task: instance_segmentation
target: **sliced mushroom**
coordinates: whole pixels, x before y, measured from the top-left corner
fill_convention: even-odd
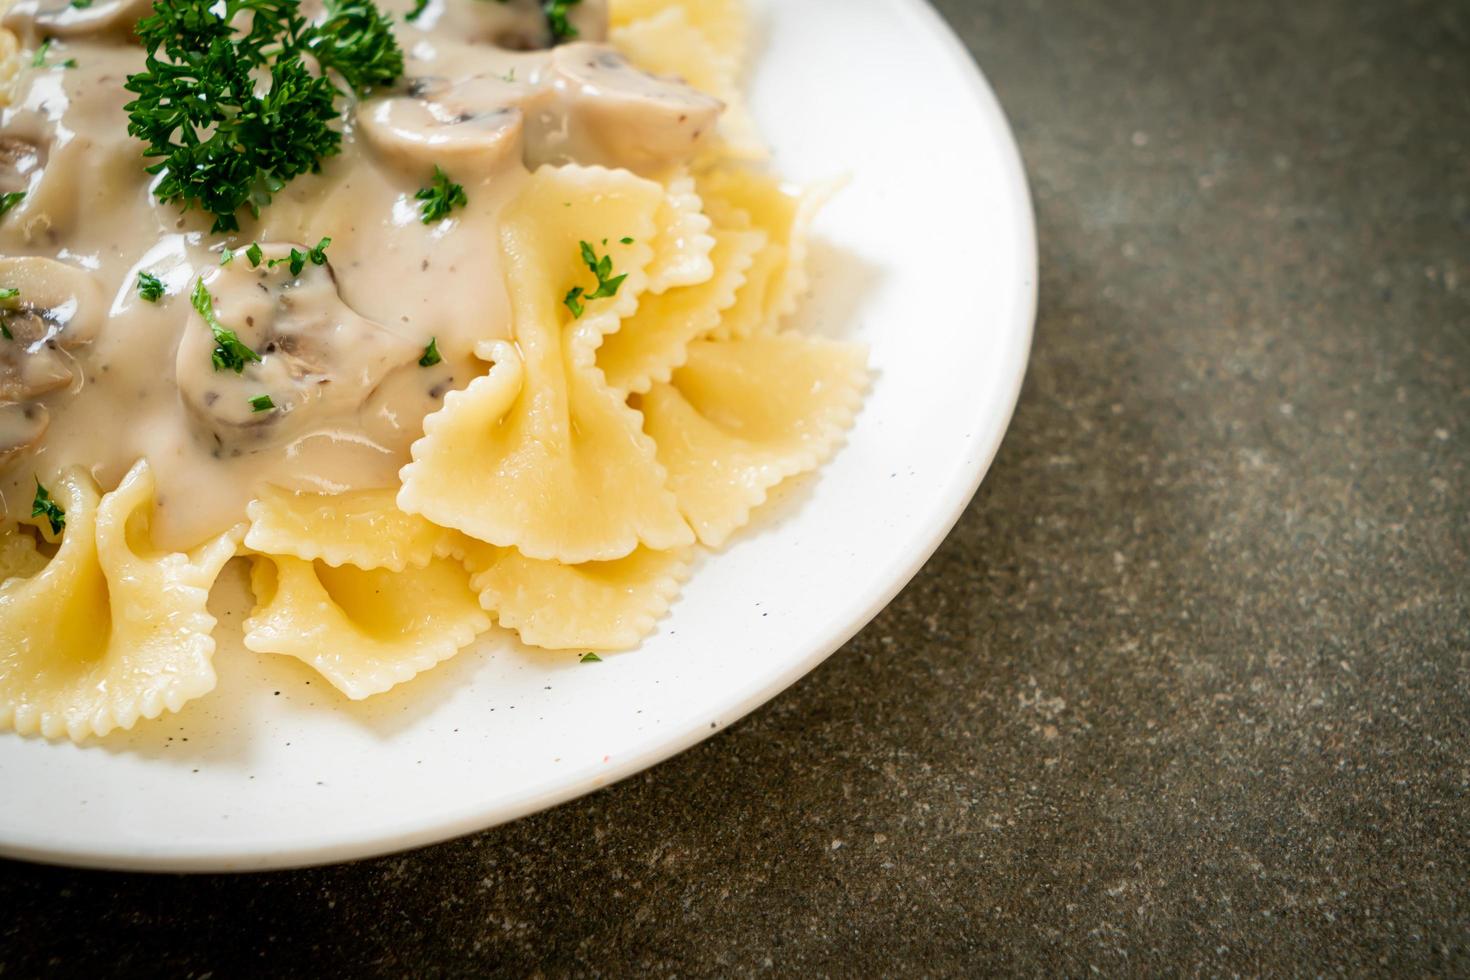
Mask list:
[[[434,8],[414,22],[414,26],[474,44],[486,44],[514,51],[529,51],[550,48],[556,43],[548,23],[542,0],[498,0],[494,2],[464,2],[460,0],[445,0],[442,6]],[[580,0],[567,8],[568,22],[575,31],[577,39],[601,41],[607,36],[607,9],[605,0]]]
[[[18,454],[33,447],[43,436],[49,425],[49,411],[44,405],[33,402],[19,403],[0,403],[0,464],[4,464]]]
[[[137,146],[136,141],[101,137],[110,131],[93,124],[101,121],[103,105],[115,111],[122,106],[111,87],[86,86],[78,71],[27,71],[18,78],[11,102],[0,117],[0,187],[4,192],[23,191],[25,195],[0,218],[0,227],[9,248],[47,238],[54,252],[55,237],[75,226],[80,200],[98,187],[102,164],[122,146],[131,150],[132,170],[136,174]]]
[[[256,268],[242,257],[203,276],[217,320],[260,359],[246,362],[241,372],[215,366],[216,335],[198,312],[191,314],[177,353],[176,380],[185,405],[222,451],[250,451],[266,443],[278,444],[352,416],[390,371],[421,356],[420,346],[357,314],[341,300],[331,268],[306,263],[297,276],[289,270],[290,244],[263,245],[263,259]]]
[[[421,78],[410,81],[407,95],[375,99],[362,104],[357,113],[357,127],[377,153],[389,163],[420,175],[437,165],[458,179],[483,177],[512,160],[520,160],[525,110],[548,102],[551,92],[497,77],[481,75],[456,82],[435,78]]]
[[[151,0],[93,0],[90,4],[78,6],[69,0],[16,0],[0,21],[0,25],[16,33],[27,47],[35,47],[43,38],[54,37],[69,39],[88,37],[126,41],[132,38],[134,28],[139,19],[148,16],[152,7]]]
[[[38,257],[0,258],[0,287],[17,289],[19,294],[0,305],[0,320],[7,335],[0,339],[0,402],[25,402],[67,385],[74,379],[73,362],[68,351],[95,338],[105,319],[105,306],[100,285],[89,272],[60,261]]]
[[[631,65],[623,55],[605,46],[576,42],[559,47],[551,55],[545,79],[557,94],[555,111],[533,117],[527,133],[528,161],[531,165],[577,160],[647,170],[690,160],[713,133],[724,103],[691,87],[680,80],[652,75]]]
[[[29,186],[31,178],[44,164],[44,152],[36,142],[18,135],[7,133],[0,135],[0,194],[24,190]]]

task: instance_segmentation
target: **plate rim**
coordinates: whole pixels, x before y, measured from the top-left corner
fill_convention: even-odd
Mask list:
[[[48,846],[0,841],[0,856],[47,864],[124,871],[204,873],[279,870],[327,865],[394,854],[480,832],[591,794],[647,770],[731,726],[787,689],[828,659],[871,622],[908,585],[945,540],[977,492],[1009,429],[1029,363],[1038,299],[1038,255],[1034,207],[1020,150],[1005,112],[979,65],[935,8],[924,0],[884,0],[891,8],[902,13],[940,49],[968,83],[969,95],[997,139],[1007,198],[1017,203],[1013,245],[1025,279],[1011,323],[995,353],[1009,388],[996,401],[1005,407],[1003,421],[971,436],[964,449],[973,460],[938,491],[940,501],[923,522],[907,559],[853,602],[854,611],[833,619],[822,640],[719,710],[720,723],[692,722],[596,771],[573,772],[556,786],[531,789],[488,805],[482,803],[394,828],[380,828],[328,843],[307,842],[266,852],[260,849],[221,853],[121,853],[100,848]]]

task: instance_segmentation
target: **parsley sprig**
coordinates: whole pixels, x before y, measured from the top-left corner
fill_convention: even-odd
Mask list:
[[[425,202],[421,205],[422,223],[428,224],[441,220],[447,216],[454,207],[467,207],[467,196],[462,185],[452,182],[442,169],[436,164],[430,187],[421,188],[415,195],[415,199]]]
[[[48,521],[52,534],[59,534],[65,529],[66,519],[64,509],[52,499],[49,492],[36,477],[36,489],[33,501],[32,517],[43,517]]]
[[[597,286],[590,293],[580,286],[573,287],[566,295],[563,302],[573,313],[574,318],[579,318],[585,313],[585,302],[615,296],[627,274],[612,277],[613,266],[610,254],[598,257],[593,246],[584,240],[579,242],[582,260],[597,279]]]
[[[239,339],[238,335],[224,326],[219,320],[213,309],[213,299],[202,279],[197,281],[191,296],[191,303],[210,328],[216,343],[211,358],[215,371],[231,370],[238,374],[242,373],[247,362],[261,362],[261,357]]]
[[[404,71],[404,58],[392,32],[391,19],[385,15],[369,0],[325,0],[326,19],[311,29],[306,45],[324,69],[336,69],[356,94],[363,95],[375,88],[392,85]]]
[[[336,101],[344,94],[332,83],[328,68],[358,92],[394,81],[402,72],[403,60],[386,19],[369,0],[326,0],[326,21],[312,26],[300,13],[300,0],[155,0],[154,14],[138,22],[135,31],[148,52],[144,71],[129,76],[125,87],[138,96],[126,105],[130,134],[146,143],[145,156],[158,159],[147,171],[164,174],[154,191],[161,200],[212,212],[215,232],[238,230],[237,211],[247,207],[255,214],[292,178],[319,169],[321,159],[340,152],[341,134],[330,125],[341,117]],[[231,26],[237,15],[250,14],[248,31]],[[316,75],[306,65],[307,54],[324,70]]]

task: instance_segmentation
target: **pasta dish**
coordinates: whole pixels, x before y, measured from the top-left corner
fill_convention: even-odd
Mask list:
[[[780,482],[817,467],[836,447],[858,408],[868,375],[862,348],[794,331],[789,321],[806,289],[806,231],[826,189],[792,190],[775,177],[741,94],[748,30],[738,0],[14,0],[0,27],[0,461],[0,728],[79,741],[181,709],[216,686],[210,590],[227,561],[248,561],[255,605],[242,624],[248,650],[300,659],[352,700],[379,694],[448,659],[497,626],[530,646],[588,655],[635,648],[670,608],[697,548],[721,548]]]

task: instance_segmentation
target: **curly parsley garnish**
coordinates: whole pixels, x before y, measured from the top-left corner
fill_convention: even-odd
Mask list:
[[[357,94],[362,95],[375,88],[392,85],[404,71],[403,54],[392,33],[391,19],[385,15],[369,0],[325,0],[325,21],[311,29],[306,46],[323,68],[336,70]]]
[[[585,241],[579,242],[582,260],[597,279],[597,286],[590,293],[580,286],[573,287],[566,295],[563,302],[571,311],[575,318],[580,318],[585,311],[585,302],[615,296],[628,274],[612,277],[613,266],[610,254],[598,257],[593,246]]]
[[[437,348],[437,339],[432,337],[418,362],[421,367],[431,367],[441,363],[442,358]]]
[[[59,534],[64,530],[66,522],[64,509],[52,499],[48,491],[36,477],[36,489],[33,501],[32,517],[44,517],[48,522],[53,534]]]
[[[191,296],[191,303],[210,328],[216,343],[211,358],[215,371],[231,370],[238,374],[242,373],[248,362],[261,362],[261,357],[241,341],[235,333],[225,327],[218,319],[213,308],[213,298],[201,279],[197,281]]]
[[[145,157],[160,158],[147,171],[164,174],[154,191],[161,200],[204,209],[215,216],[214,232],[238,230],[237,211],[247,207],[256,214],[289,179],[319,169],[321,159],[340,152],[341,134],[330,125],[341,117],[336,100],[344,94],[330,80],[333,72],[358,92],[394,81],[402,72],[403,60],[386,19],[369,0],[326,0],[326,21],[313,26],[301,15],[298,0],[156,0],[153,15],[138,22],[135,31],[148,52],[144,71],[129,76],[124,87],[138,96],[126,105],[130,134],[146,143]],[[231,22],[248,12],[249,30],[237,29]],[[317,75],[306,65],[305,56],[312,55],[323,70]]]
[[[156,276],[147,272],[139,272],[137,287],[140,297],[149,302],[156,302],[165,294],[165,287],[162,281]]]
[[[323,237],[316,246],[303,252],[293,247],[287,257],[269,260],[267,264],[270,269],[279,264],[288,263],[291,276],[300,276],[307,262],[320,266],[325,265],[327,260],[325,251],[332,241],[331,237]],[[251,261],[253,266],[258,266],[261,253],[258,244],[252,244],[253,254],[247,249],[247,256]]]
[[[424,202],[421,208],[423,224],[428,224],[441,220],[448,215],[453,208],[467,206],[467,197],[461,184],[452,182],[440,167],[436,165],[431,185],[421,189],[416,193],[415,198]]]

